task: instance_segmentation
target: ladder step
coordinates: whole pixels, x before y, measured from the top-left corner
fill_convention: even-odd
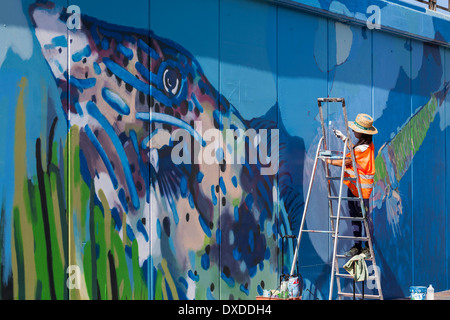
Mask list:
[[[302,232],[316,233],[320,233],[333,234],[334,232],[334,231],[318,230],[302,230]]]
[[[339,180],[342,178],[338,176],[336,177],[332,176],[334,177],[325,177],[329,180]],[[356,181],[356,178],[348,177],[344,177],[343,180]]]
[[[349,274],[342,274],[338,273],[340,274],[336,274],[335,273],[336,277],[344,278],[353,279],[353,276]],[[376,276],[369,276],[367,280],[365,281],[370,280],[375,280],[377,279]]]
[[[317,100],[320,102],[343,102],[344,100],[344,98],[318,98]]]
[[[352,258],[344,255],[341,255],[337,254],[336,257],[337,258],[348,259]],[[370,256],[371,257],[366,257],[365,260],[373,261],[374,259]]]
[[[339,218],[339,219],[346,220],[360,221],[364,221],[365,219],[366,218],[359,217],[354,217],[344,216]],[[337,216],[330,216],[331,219],[337,219]]]
[[[348,236],[344,236],[338,235],[338,238],[341,239],[357,240],[362,241],[368,241],[369,239],[368,237],[364,237]],[[335,237],[334,232],[330,232],[332,233],[332,237],[334,238]]]
[[[358,197],[341,197],[342,200],[353,201],[359,201],[362,200]],[[339,200],[339,197],[337,196],[329,196],[328,199],[331,200]]]
[[[374,295],[364,294],[364,299],[381,299],[383,298],[379,295]],[[345,297],[352,297],[354,296],[353,293],[343,292],[338,292],[338,295]],[[363,297],[362,294],[356,293],[355,292],[355,297],[361,298]]]

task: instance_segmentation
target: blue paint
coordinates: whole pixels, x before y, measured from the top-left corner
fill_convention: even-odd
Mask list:
[[[67,39],[65,35],[60,35],[62,36],[58,36],[52,39],[52,43],[54,46],[67,47],[68,43],[67,44]]]
[[[204,253],[201,257],[201,266],[204,270],[208,270],[210,266],[210,259],[208,254]]]
[[[184,175],[181,176],[180,185],[180,193],[183,198],[186,198],[188,189],[188,183]]]
[[[94,87],[96,84],[96,78],[94,78],[80,79],[73,76],[70,76],[69,81],[70,84],[75,86],[80,92],[83,92],[85,88],[86,89]]]
[[[84,48],[79,51],[72,54],[72,59],[74,62],[78,62],[80,61],[85,57],[89,57],[91,54],[91,49],[89,45],[86,45]]]
[[[213,113],[213,117],[214,119],[217,123],[219,127],[219,130],[223,130],[224,128],[222,121],[222,118],[220,114],[219,110],[214,110]]]
[[[262,296],[263,294],[263,289],[259,283],[257,286],[257,292],[259,296]]]
[[[118,193],[118,196],[123,208],[125,212],[128,212],[128,207],[126,199],[125,192],[123,188],[121,188]]]
[[[136,61],[135,66],[136,70],[147,80],[152,83],[154,83],[156,78],[156,75],[148,70],[143,64],[138,61]]]
[[[103,38],[101,42],[101,46],[103,50],[108,50],[109,48],[109,40],[107,38]]]
[[[219,164],[223,163],[224,157],[224,152],[222,148],[220,146],[218,149],[217,147],[216,154],[216,158]]]
[[[159,219],[157,219],[156,222],[156,232],[159,240],[160,238],[161,240],[161,230],[162,232],[161,224]]]
[[[83,116],[83,112],[80,104],[78,103],[80,102],[76,102],[75,104],[75,108],[77,112],[80,116]]]
[[[168,195],[167,197],[167,201],[169,202],[170,209],[171,208],[173,219],[176,225],[179,223],[179,218],[176,206],[176,204],[172,196],[173,195]]]
[[[193,92],[191,95],[191,98],[194,104],[200,112],[201,113],[203,112],[203,108],[197,98],[195,94]]]
[[[244,293],[248,296],[249,294],[249,289],[247,288],[242,284],[240,286],[240,291]]]
[[[118,94],[111,90],[105,87],[102,90],[102,96],[105,101],[116,111],[120,114],[123,115],[129,115],[130,113],[130,109],[128,105],[125,102]]]
[[[211,291],[211,289],[212,288],[208,287],[206,289],[206,299],[209,300],[216,300]]]
[[[223,195],[226,195],[226,187],[222,176],[220,176],[219,179],[219,184],[220,188],[222,191]]]
[[[209,227],[206,223],[203,217],[199,214],[198,217],[200,225],[206,236],[211,237],[211,229]]]
[[[109,70],[120,78],[125,82],[147,95],[150,94],[150,89],[149,85],[142,81],[138,79],[128,71],[122,67],[111,60],[110,58],[104,57],[102,61]]]
[[[197,182],[200,183],[201,183],[204,176],[203,172],[199,171],[197,174]]]
[[[235,281],[232,276],[228,277],[222,272],[221,275],[221,277],[230,288],[233,288],[235,284]]]
[[[188,198],[189,204],[191,209],[194,209],[195,207],[195,203],[193,197],[191,193],[189,193]]]
[[[231,179],[233,185],[236,189],[238,183],[237,180],[236,176],[233,176]]]
[[[168,283],[167,284],[167,279],[165,276],[164,279],[165,285],[167,297],[168,300],[173,300],[173,295]]]
[[[101,28],[99,26],[99,32],[101,33],[107,37],[115,39],[117,43],[123,42],[122,41],[122,34],[119,32],[113,31],[109,29]]]
[[[245,202],[246,204],[248,209],[251,210],[252,210],[253,202],[254,202],[252,194],[248,194],[245,198]]]
[[[117,48],[121,54],[122,53],[127,59],[131,60],[133,58],[133,54],[134,55],[132,50],[124,46],[120,43],[119,43],[117,47]]]
[[[220,228],[219,227],[216,231],[216,242],[219,246],[221,243],[221,239],[222,233]]]
[[[66,36],[62,35],[60,36],[58,36],[52,39],[51,44],[48,44],[44,45],[44,49],[53,49],[57,47],[63,47],[67,48],[67,40]]]
[[[97,31],[97,25],[95,24],[93,24],[90,29],[90,32],[93,40],[96,45],[98,45],[100,42],[100,38]]]
[[[193,281],[198,282],[199,280],[199,275],[197,274],[193,274],[195,273],[191,270],[189,270],[188,273],[189,279],[190,277]]]
[[[185,289],[188,289],[189,286],[188,283],[185,278],[181,277],[179,277],[178,281],[182,284]]]
[[[145,53],[151,57],[152,59],[157,60],[160,58],[159,54],[145,43],[145,42],[140,39],[138,39],[137,43],[138,47],[142,49]]]
[[[97,62],[94,62],[93,65],[94,70],[97,75],[100,75],[101,73],[101,69]]]
[[[254,235],[253,230],[249,230],[248,235],[248,243],[250,252],[253,252],[254,250]]]
[[[213,202],[214,207],[216,204],[217,206],[217,198],[215,192],[215,188],[213,184],[211,187],[211,198]]]
[[[242,254],[239,250],[238,247],[235,247],[232,252],[233,258],[237,261],[241,260],[242,256]]]
[[[148,242],[149,239],[148,234],[145,228],[145,227],[140,219],[138,220],[137,221],[137,226],[136,226],[138,231],[142,233],[146,242]]]
[[[137,210],[140,206],[139,198],[138,196],[131,171],[126,154],[121,143],[114,130],[109,123],[109,122],[100,112],[95,104],[91,101],[89,101],[86,106],[88,113],[94,117],[98,121],[110,138],[121,161],[120,162],[122,166],[126,180],[133,206]]]
[[[131,240],[129,241],[134,241],[135,237],[134,233],[131,227],[129,227],[131,226],[127,224],[126,227],[127,237]]]
[[[115,225],[115,229],[118,231],[120,231],[122,227],[122,222],[118,211],[117,208],[113,207],[111,210],[111,215],[114,221]]]
[[[107,169],[109,175],[113,184],[113,185],[116,190],[118,186],[118,182],[115,174],[111,164],[109,160],[108,156],[100,143],[88,125],[87,124],[84,128],[87,135],[87,136],[96,149]]]

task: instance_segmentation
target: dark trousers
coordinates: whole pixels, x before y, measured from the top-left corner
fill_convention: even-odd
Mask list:
[[[362,211],[360,203],[360,201],[348,201],[349,213],[350,217],[362,217]],[[353,236],[358,237],[362,237],[362,232],[363,226],[361,221],[352,221]],[[363,201],[365,208],[366,215],[370,214],[369,213],[369,199],[363,199]],[[348,191],[347,196],[350,197],[357,197],[357,195],[353,195],[353,194],[349,188]],[[362,247],[362,241],[355,241],[355,245],[361,247]],[[364,246],[368,247],[368,245],[366,241]]]

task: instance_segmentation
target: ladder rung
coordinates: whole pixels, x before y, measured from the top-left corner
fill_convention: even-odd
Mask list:
[[[357,197],[341,197],[341,200],[354,201],[360,201],[361,199]],[[340,198],[337,196],[329,196],[328,199],[333,200],[337,200]]]
[[[344,100],[344,98],[318,98],[318,101],[321,102],[343,102]]]
[[[348,239],[364,241],[368,241],[370,239],[367,237],[363,237],[347,236],[342,236],[338,235],[338,238],[341,239]],[[332,234],[333,239],[335,237],[334,234]],[[333,232],[332,232],[331,233],[335,233]]]
[[[334,232],[334,231],[318,230],[302,230],[302,232],[317,233],[322,233],[333,234]]]
[[[362,294],[356,293],[355,294],[346,292],[338,292],[338,295],[346,297],[351,297],[355,296],[356,297],[361,298],[363,297]],[[364,299],[381,299],[381,296],[379,295],[374,295],[364,294]]]
[[[334,275],[337,277],[344,278],[353,279],[354,277],[352,275],[348,274],[341,274],[339,273]],[[366,280],[366,281],[371,280],[375,280],[377,279],[376,276],[369,276]]]
[[[339,217],[339,219],[346,220],[360,221],[364,221],[366,219],[361,217],[356,217],[342,216],[344,217]],[[337,216],[330,216],[331,219],[337,219]]]
[[[337,258],[348,259],[352,258],[344,255],[341,255],[337,254],[336,257]],[[368,260],[373,261],[374,259],[370,256],[371,257],[366,257],[365,260]]]
[[[332,176],[334,177],[325,177],[329,180],[339,180],[342,178],[340,177],[336,176],[338,177]],[[343,180],[357,181],[356,180],[356,178],[348,177],[344,177]]]

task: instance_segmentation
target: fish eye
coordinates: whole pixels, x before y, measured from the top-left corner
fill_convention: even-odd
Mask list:
[[[164,88],[170,95],[175,96],[177,95],[180,89],[181,79],[181,77],[179,71],[173,68],[169,67],[168,67],[164,70],[163,75],[163,82]]]

